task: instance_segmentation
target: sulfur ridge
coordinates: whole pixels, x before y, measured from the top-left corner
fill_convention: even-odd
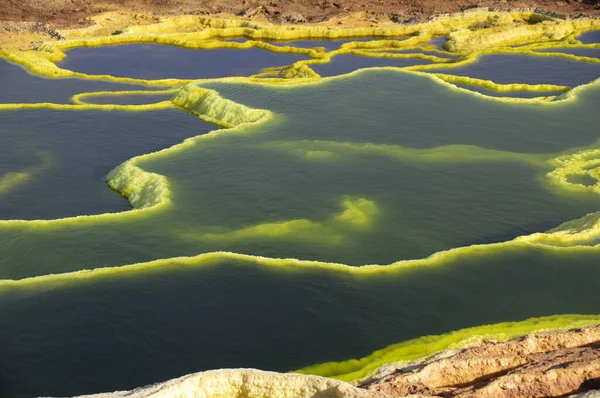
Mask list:
[[[531,333],[536,333],[551,330],[563,330],[597,324],[600,320],[600,316],[586,315],[564,315],[529,319],[518,322],[509,322],[491,325],[484,325],[455,331],[447,334],[434,336],[426,336],[392,345],[376,351],[366,357],[338,362],[330,362],[311,366],[295,371],[304,374],[312,374],[324,376],[350,382],[360,381],[372,375],[381,367],[396,363],[406,363],[425,358],[442,351],[459,349],[478,340],[491,340],[502,341],[511,339]]]

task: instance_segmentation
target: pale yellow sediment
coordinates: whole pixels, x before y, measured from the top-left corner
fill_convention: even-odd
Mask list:
[[[86,92],[77,94],[71,97],[71,101],[75,104],[80,105],[99,105],[97,104],[91,104],[84,101],[84,99],[94,97],[106,97],[123,96],[123,97],[135,95],[160,95],[173,94],[180,88],[178,87],[175,88],[162,90],[137,90],[115,91]],[[156,106],[156,102],[151,104],[141,104],[147,106]],[[170,101],[161,101],[160,104]],[[140,106],[138,105],[130,105],[133,106]]]
[[[275,239],[292,239],[296,241],[334,245],[339,245],[343,243],[349,233],[360,231],[368,231],[374,224],[379,212],[376,202],[363,198],[346,196],[341,199],[342,211],[321,222],[307,219],[298,219],[275,222],[262,223],[226,232],[213,232],[207,233],[187,232],[180,235],[184,240],[200,240],[221,243],[241,240],[262,239],[266,238]]]
[[[320,398],[388,398],[383,394],[363,390],[343,382],[322,377],[297,374],[288,374],[264,371],[253,369],[221,369],[191,374],[178,378],[129,391],[123,391],[93,395],[79,396],[78,398],[194,398]]]

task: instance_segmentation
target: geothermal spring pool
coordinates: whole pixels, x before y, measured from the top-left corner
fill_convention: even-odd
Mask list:
[[[0,384],[9,396],[68,395],[127,389],[207,369],[242,367],[311,373],[356,381],[386,362],[420,357],[476,334],[511,333],[599,321],[600,195],[600,82],[600,36],[590,31],[580,38],[510,47],[471,57],[444,50],[444,36],[354,37],[336,40],[251,40],[242,36],[216,39],[201,48],[134,42],[97,47],[94,43],[72,45],[47,73],[36,63],[8,56],[0,62]],[[284,84],[280,76],[299,73],[301,84]]]

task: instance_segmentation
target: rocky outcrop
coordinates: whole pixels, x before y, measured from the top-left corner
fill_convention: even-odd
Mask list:
[[[154,385],[133,390],[84,396],[78,398],[171,398],[175,397],[182,398],[298,398],[385,398],[384,394],[372,391],[362,390],[347,383],[322,377],[294,374],[285,374],[249,369],[226,369],[193,374]]]
[[[455,352],[445,352],[427,360],[398,366],[388,366],[374,377],[362,383],[359,387],[397,397],[413,394],[447,397],[558,397],[600,388],[600,325],[566,331],[550,332],[530,335],[517,339],[504,342],[487,341]]]
[[[413,0],[409,1],[387,0],[370,1],[364,0],[210,0],[65,0],[3,0],[0,9],[0,20],[19,21],[29,21],[50,23],[61,28],[91,25],[93,17],[105,11],[121,11],[136,12],[136,17],[147,21],[158,15],[210,15],[221,14],[236,15],[247,20],[266,20],[281,24],[322,23],[368,26],[373,23],[411,23],[448,13],[467,12],[479,9],[509,10],[514,9],[531,9],[551,15],[576,17],[581,15],[600,16],[599,0],[570,0],[564,1],[542,0],[483,0],[479,1],[467,0]]]

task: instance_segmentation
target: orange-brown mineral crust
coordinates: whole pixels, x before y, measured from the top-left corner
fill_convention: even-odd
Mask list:
[[[137,13],[142,18],[150,15],[213,15],[224,14],[250,20],[261,19],[280,24],[317,23],[327,23],[347,25],[375,25],[379,23],[409,23],[422,21],[437,15],[458,12],[475,8],[490,8],[498,10],[530,9],[572,17],[583,16],[600,16],[600,0],[456,0],[267,0],[1,0],[0,21],[34,22],[54,25],[57,29],[91,24],[90,17],[106,11],[129,11]]]

